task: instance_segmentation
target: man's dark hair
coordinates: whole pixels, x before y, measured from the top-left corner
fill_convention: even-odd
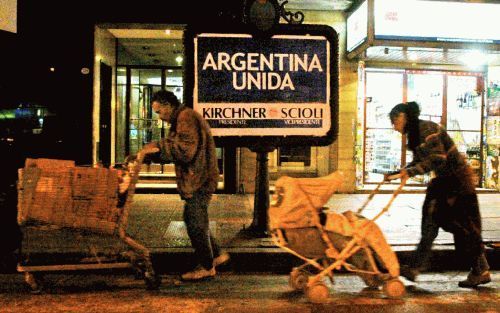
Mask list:
[[[155,102],[155,101],[163,105],[170,105],[175,108],[182,106],[180,102],[173,92],[168,91],[163,89],[153,94],[151,101],[151,102]]]

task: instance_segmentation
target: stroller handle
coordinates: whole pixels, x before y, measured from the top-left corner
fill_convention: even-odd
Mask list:
[[[400,184],[397,189],[393,192],[391,199],[390,199],[388,204],[386,205],[382,211],[375,219],[388,210],[388,209],[392,204],[392,203],[395,199],[400,193],[403,188],[406,184],[407,179],[402,179]],[[377,186],[370,194],[362,206],[358,209],[357,214],[361,214],[362,212],[371,201],[377,193],[380,188],[386,181],[387,180],[382,180]]]

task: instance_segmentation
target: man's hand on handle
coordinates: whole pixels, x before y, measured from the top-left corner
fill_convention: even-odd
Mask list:
[[[159,152],[160,150],[158,147],[152,144],[147,144],[143,146],[143,148],[138,152],[137,157],[137,159],[142,160],[143,164],[144,163],[148,162],[148,155],[154,154]]]

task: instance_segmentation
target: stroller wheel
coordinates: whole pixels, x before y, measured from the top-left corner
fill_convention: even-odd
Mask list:
[[[301,291],[305,290],[306,287],[308,282],[309,276],[307,272],[294,268],[290,273],[289,282],[290,286],[295,290],[299,290]]]
[[[315,303],[323,303],[327,301],[329,296],[329,290],[325,283],[320,281],[319,281],[310,286],[307,287],[305,293],[310,302]]]
[[[387,281],[386,281],[383,287],[383,290],[386,296],[390,298],[400,298],[404,296],[406,292],[404,284],[398,279],[392,279]]]
[[[40,294],[42,291],[42,276],[38,274],[34,274],[29,272],[25,272],[24,275],[25,281],[28,285],[32,294]]]
[[[158,290],[161,284],[161,277],[158,275],[154,273],[149,272],[145,272],[144,275],[144,279],[146,286],[147,290]]]

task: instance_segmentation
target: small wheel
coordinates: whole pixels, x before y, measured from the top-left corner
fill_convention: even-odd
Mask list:
[[[144,279],[146,286],[147,290],[158,290],[161,284],[161,277],[158,275],[154,273],[150,272],[145,272],[144,275]]]
[[[40,279],[41,278],[39,275],[35,275],[29,272],[25,272],[24,275],[25,281],[28,285],[30,287],[32,295],[33,294],[40,294],[42,290],[42,285]]]
[[[377,288],[383,285],[384,283],[376,274],[360,273],[359,272],[359,276],[368,287],[373,288]]]
[[[133,267],[132,266],[133,270],[134,279],[138,280],[145,279],[145,274],[147,271],[145,264],[142,262],[136,260],[134,261],[136,262],[132,263]]]
[[[400,298],[404,296],[406,292],[404,284],[398,279],[392,279],[387,281],[386,281],[383,287],[383,290],[386,296],[390,298]]]
[[[322,303],[326,302],[329,297],[329,290],[325,283],[323,282],[317,282],[312,285],[313,286],[308,286],[305,291],[306,295],[310,302],[315,303]]]
[[[290,274],[289,281],[290,286],[295,290],[299,290],[301,291],[305,290],[306,287],[308,282],[309,277],[307,273],[304,271],[296,269],[293,269]]]

